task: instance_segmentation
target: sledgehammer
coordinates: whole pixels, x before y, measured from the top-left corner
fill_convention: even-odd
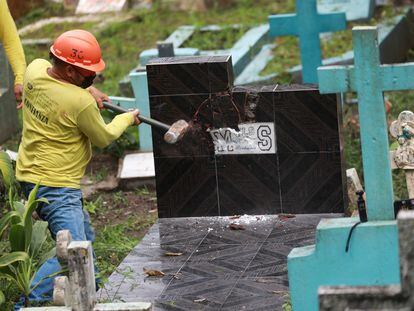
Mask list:
[[[172,124],[171,126],[156,120],[138,114],[138,119],[142,122],[158,128],[167,131],[164,135],[164,139],[167,143],[171,144],[175,144],[177,142],[182,138],[189,128],[189,124],[183,120],[179,120]],[[124,108],[107,102],[103,103],[104,108],[111,110],[117,113],[124,113],[130,111]]]

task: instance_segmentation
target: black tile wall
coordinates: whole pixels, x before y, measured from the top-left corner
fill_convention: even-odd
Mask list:
[[[264,154],[262,155],[229,155],[217,156],[217,169],[219,200],[220,215],[227,216],[235,215],[252,214],[256,215],[275,214],[282,212],[279,187],[278,167],[275,154]]]
[[[155,158],[156,176],[157,201],[159,217],[210,216],[219,215],[217,195],[216,165],[214,157],[172,157],[170,158]]]
[[[233,77],[231,56],[201,56],[197,57],[166,58],[153,60],[147,67],[151,116],[170,125],[180,118],[192,123],[191,129],[179,143],[170,145],[163,141],[163,132],[153,128],[153,139],[159,211],[159,217],[175,217],[250,214],[307,213],[336,213],[344,211],[345,174],[341,151],[340,134],[341,117],[335,95],[320,95],[315,85],[262,86],[233,87]],[[237,129],[240,123],[270,122],[275,124],[275,136],[276,154],[229,155],[215,155],[213,142],[207,130],[228,127]]]
[[[343,212],[344,200],[344,194],[342,176],[341,157],[339,152],[329,152],[327,153],[278,153],[282,202],[283,212],[294,213],[303,213],[307,214],[328,212],[339,213]]]
[[[339,137],[336,94],[320,95],[317,89],[310,89],[305,91],[283,90],[279,92],[275,92],[274,98],[275,112],[275,122],[277,135],[278,149],[279,152],[338,152],[340,148]]]

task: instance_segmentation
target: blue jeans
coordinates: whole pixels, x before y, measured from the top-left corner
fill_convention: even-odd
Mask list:
[[[93,242],[95,238],[93,230],[91,226],[89,214],[83,210],[82,195],[80,189],[39,186],[36,198],[46,198],[49,202],[49,204],[40,203],[37,209],[37,213],[42,220],[48,222],[48,227],[53,238],[56,239],[57,232],[61,230],[69,230],[74,241],[83,241],[88,240]],[[29,297],[30,303],[41,303],[53,300],[53,294],[54,278],[46,278],[32,292]],[[44,278],[52,274],[60,271],[61,267],[56,256],[45,262],[38,270],[33,281],[32,286]],[[27,198],[30,192],[36,185],[29,183],[21,183],[24,194]],[[23,298],[15,306],[16,311],[20,309],[23,305]]]

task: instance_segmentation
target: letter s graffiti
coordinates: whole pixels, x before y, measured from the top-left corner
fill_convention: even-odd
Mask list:
[[[270,127],[268,126],[261,125],[257,130],[257,136],[259,140],[258,145],[261,151],[268,151],[272,148],[272,144],[271,131]]]

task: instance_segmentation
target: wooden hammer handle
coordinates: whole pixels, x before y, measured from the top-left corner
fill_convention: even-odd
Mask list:
[[[167,131],[170,129],[170,125],[168,125],[159,121],[140,115],[138,115],[138,119],[142,122],[150,125],[164,130]],[[111,110],[118,113],[123,113],[128,112],[130,111],[120,106],[112,104],[108,102],[103,102],[104,109],[105,108]]]

